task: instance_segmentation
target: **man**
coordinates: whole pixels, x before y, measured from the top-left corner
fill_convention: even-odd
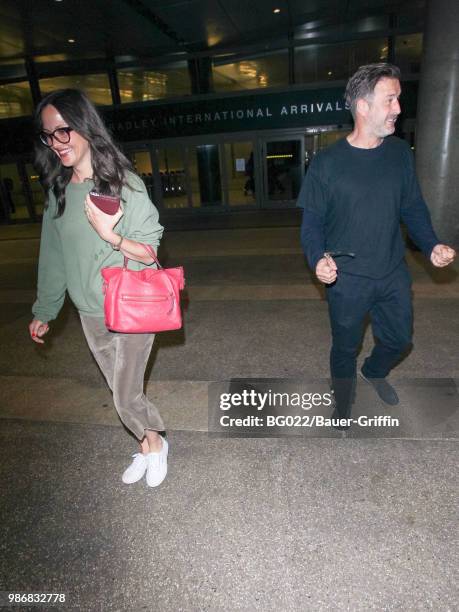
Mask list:
[[[301,236],[303,248],[311,267],[320,281],[326,284],[332,339],[330,362],[331,374],[336,403],[334,417],[349,418],[354,394],[357,355],[362,338],[365,318],[369,313],[376,342],[371,354],[365,361],[361,370],[361,377],[373,386],[379,397],[388,405],[398,404],[397,393],[385,379],[388,373],[410,347],[412,332],[411,278],[403,256],[405,248],[401,233],[400,222],[404,223],[411,238],[436,267],[444,267],[454,260],[455,250],[441,243],[433,230],[429,212],[421,194],[415,172],[413,156],[406,142],[392,136],[400,109],[400,70],[394,65],[381,63],[363,66],[349,79],[344,96],[354,118],[354,129],[350,134],[316,156],[310,166],[300,191],[298,204],[304,208]]]

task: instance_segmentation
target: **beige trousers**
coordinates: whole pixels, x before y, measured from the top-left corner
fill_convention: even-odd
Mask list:
[[[113,394],[114,405],[123,424],[140,440],[144,439],[146,429],[158,431],[164,431],[164,424],[156,406],[148,400],[144,393],[144,376],[147,363],[156,334],[126,334],[111,332],[106,329],[103,318],[80,315],[83,329],[88,345],[108,384]]]

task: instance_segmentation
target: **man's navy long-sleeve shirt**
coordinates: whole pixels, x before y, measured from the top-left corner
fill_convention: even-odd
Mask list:
[[[433,248],[439,241],[433,229],[429,212],[422,196],[415,172],[413,155],[407,143],[397,137],[389,136],[378,147],[370,149],[354,148],[345,138],[317,154],[309,168],[298,197],[298,205],[304,208],[301,236],[302,245],[310,266],[314,272],[317,264],[326,251],[354,252],[356,258],[342,257],[336,261],[341,272],[373,278],[383,278],[398,266],[404,256],[405,247],[401,232],[400,223],[404,223],[412,240],[429,257]]]

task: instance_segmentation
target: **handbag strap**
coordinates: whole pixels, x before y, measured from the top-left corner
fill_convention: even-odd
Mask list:
[[[156,254],[151,246],[143,243],[138,243],[143,247],[144,247],[148,254],[152,256],[154,261],[157,265],[159,269],[163,269],[158,259]],[[124,268],[126,269],[128,265],[129,258],[124,255]]]

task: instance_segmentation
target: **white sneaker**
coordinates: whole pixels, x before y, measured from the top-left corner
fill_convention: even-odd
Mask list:
[[[141,453],[137,453],[133,455],[134,459],[130,466],[126,469],[122,476],[122,481],[126,484],[131,484],[141,479],[145,473],[147,469],[147,463],[146,456]]]
[[[158,452],[151,452],[146,455],[147,469],[146,479],[148,486],[153,487],[159,486],[165,478],[167,473],[168,442],[165,438],[162,438],[162,449]]]

